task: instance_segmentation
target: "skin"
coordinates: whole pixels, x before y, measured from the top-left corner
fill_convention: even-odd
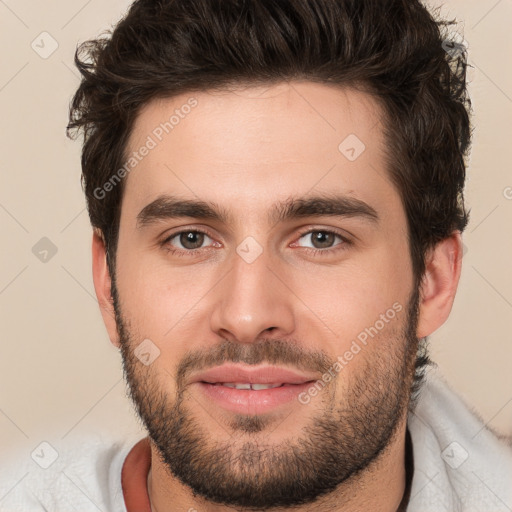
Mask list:
[[[407,238],[407,221],[399,195],[386,174],[382,111],[378,103],[365,93],[306,82],[293,82],[264,87],[239,88],[231,91],[204,91],[148,103],[139,114],[129,141],[128,152],[139,149],[154,129],[193,95],[199,103],[128,175],[124,189],[116,263],[116,283],[128,340],[122,338],[111,297],[112,287],[101,233],[93,232],[93,273],[96,292],[111,343],[122,348],[125,360],[130,359],[139,384],[150,382],[173,404],[178,388],[176,370],[186,356],[230,342],[250,354],[260,340],[279,340],[299,348],[302,353],[320,354],[332,361],[347,351],[355,338],[397,302],[404,307],[309,405],[287,404],[259,417],[260,422],[247,410],[247,423],[260,430],[244,431],[234,414],[215,407],[185,380],[183,404],[201,432],[237,453],[247,441],[279,449],[297,440],[318,417],[343,408],[355,415],[357,403],[350,402],[355,382],[371,380],[374,362],[385,361],[362,403],[383,396],[387,376],[402,371],[408,376],[402,384],[406,390],[412,381],[411,340],[400,335],[408,321],[406,307],[413,291],[413,274]],[[405,486],[404,451],[408,402],[401,401],[394,431],[386,446],[371,463],[315,503],[315,510],[355,511],[360,510],[397,511]],[[461,236],[456,231],[427,254],[425,275],[420,292],[416,339],[428,336],[446,321],[452,306],[460,274]],[[267,217],[273,205],[291,198],[334,193],[362,200],[378,212],[378,223],[362,217],[303,217],[276,223]],[[203,499],[171,473],[152,442],[152,466],[148,481],[151,504],[158,512],[194,509],[219,512],[234,508]],[[162,194],[215,203],[232,215],[228,222],[192,218],[164,219],[139,229],[136,215]],[[209,231],[200,251],[179,256],[168,250],[181,248],[178,238],[158,244],[181,229]],[[160,355],[148,368],[131,357],[137,345],[147,337],[160,349]],[[312,238],[306,231],[337,231],[351,243],[336,238],[323,254],[311,252]],[[337,148],[349,134],[355,134],[367,147],[352,163]],[[235,250],[248,237],[255,238],[263,252],[249,264]],[[308,503],[294,510],[312,510]],[[400,354],[410,354],[401,361]]]

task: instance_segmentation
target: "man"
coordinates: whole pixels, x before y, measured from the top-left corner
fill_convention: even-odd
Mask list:
[[[69,130],[83,130],[82,171],[93,234],[93,273],[96,293],[111,341],[120,349],[131,396],[149,435],[132,447],[85,449],[82,455],[83,485],[74,499],[55,488],[51,492],[55,511],[69,507],[147,512],[254,510],[339,511],[495,511],[512,509],[512,451],[474,416],[431,367],[425,339],[448,319],[461,271],[461,233],[469,220],[464,205],[465,160],[470,141],[464,53],[443,51],[443,26],[417,0],[190,0],[138,0],[109,37],[83,44],[75,58],[83,79],[71,105]]]

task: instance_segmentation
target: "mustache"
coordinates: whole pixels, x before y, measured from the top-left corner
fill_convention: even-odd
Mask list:
[[[237,363],[244,363],[248,365],[255,365],[263,363],[278,365],[288,365],[307,372],[319,372],[323,374],[331,367],[334,362],[327,354],[321,351],[307,350],[296,342],[277,339],[262,339],[250,344],[242,344],[224,339],[220,344],[187,354],[177,367],[176,376],[179,390],[190,373],[194,371],[205,370],[228,362]]]

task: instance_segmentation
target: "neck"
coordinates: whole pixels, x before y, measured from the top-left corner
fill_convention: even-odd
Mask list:
[[[391,442],[373,463],[360,473],[344,482],[333,492],[317,500],[314,504],[316,512],[361,512],[369,510],[376,512],[401,512],[400,506],[406,486],[405,450],[406,432],[406,421],[404,420]],[[208,512],[231,512],[239,510],[234,507],[212,503],[194,495],[193,491],[173,476],[159,457],[156,447],[151,442],[152,460],[151,470],[148,475],[148,492],[153,512],[176,512],[180,510]],[[294,508],[294,512],[306,512],[311,510],[311,503]],[[290,509],[272,508],[268,512],[288,512]]]

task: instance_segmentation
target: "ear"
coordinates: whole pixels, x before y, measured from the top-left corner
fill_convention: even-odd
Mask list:
[[[104,238],[100,230],[94,227],[92,243],[92,262],[93,278],[96,296],[99,304],[101,313],[111,342],[116,347],[120,348],[120,342],[115,319],[115,314],[111,292],[111,279],[108,268],[106,257],[106,251]]]
[[[455,296],[461,272],[462,254],[462,243],[460,231],[454,231],[450,237],[438,243],[427,255],[425,264],[426,266],[420,289],[420,295],[419,316],[417,332],[417,337],[422,338],[431,334],[441,326],[449,316]]]

